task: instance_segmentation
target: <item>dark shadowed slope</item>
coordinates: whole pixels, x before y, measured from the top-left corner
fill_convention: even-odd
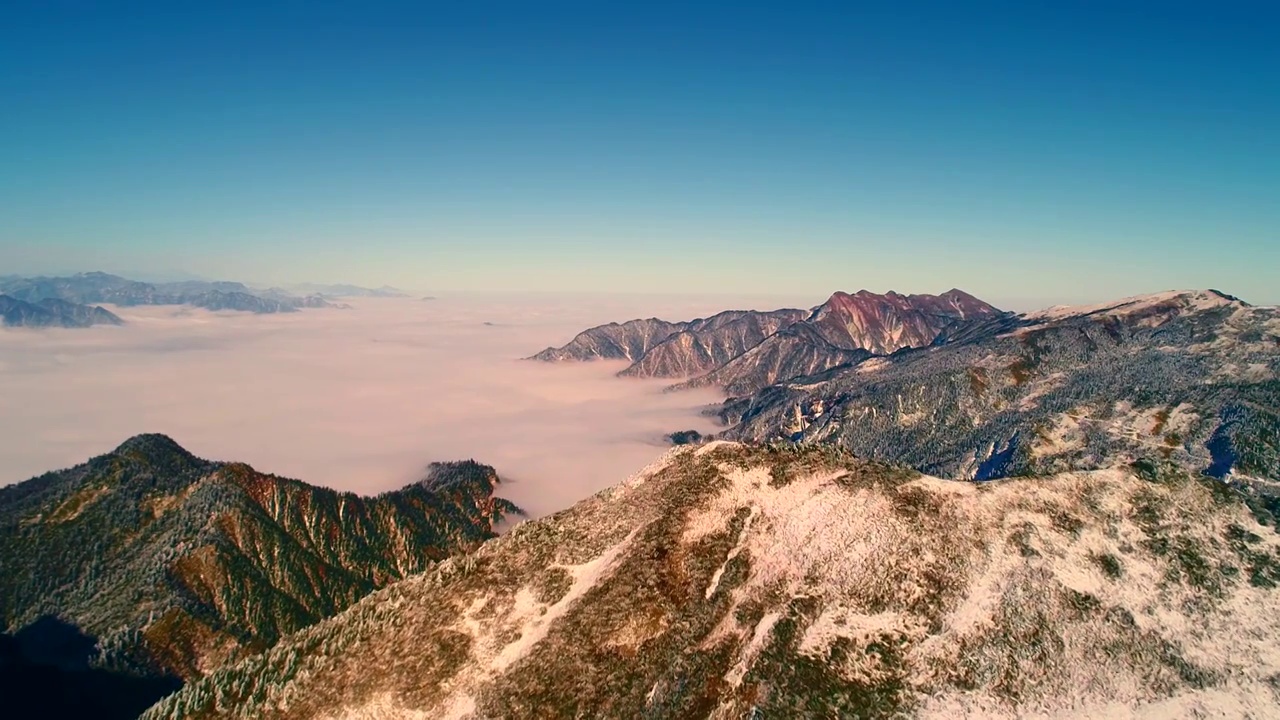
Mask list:
[[[852,458],[837,448],[755,449],[724,443],[678,450],[630,481],[553,516],[519,526],[473,553],[378,592],[337,617],[288,638],[271,651],[218,672],[152,708],[147,718],[213,717],[598,718],[1007,718],[1037,714],[1065,718],[1113,716],[1186,717],[1207,706],[1241,717],[1274,715],[1280,666],[1280,537],[1260,523],[1237,490],[1180,474],[1119,469],[981,484],[938,480]]]
[[[431,465],[423,481],[374,497],[362,497],[260,473],[243,464],[212,462],[196,458],[164,435],[134,437],[112,452],[69,470],[50,473],[0,491],[0,630],[19,631],[42,616],[54,615],[98,639],[97,664],[146,676],[176,675],[191,680],[246,651],[263,650],[282,636],[335,613],[376,588],[493,537],[493,525],[516,508],[493,495],[499,481],[492,468],[469,461]]]
[[[96,663],[98,641],[72,625],[52,616],[45,616],[28,625],[15,635],[0,634],[0,707],[8,718],[93,718],[97,720],[132,720],[158,700],[180,688],[182,681],[173,676],[141,675],[131,671],[102,666]]]

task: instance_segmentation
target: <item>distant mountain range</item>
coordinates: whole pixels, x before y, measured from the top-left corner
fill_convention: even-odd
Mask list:
[[[549,348],[531,358],[546,361],[624,359],[633,362],[621,376],[687,378],[679,387],[716,384],[732,394],[751,392],[780,381],[908,348],[927,346],[1004,312],[955,288],[941,295],[903,295],[893,292],[881,295],[863,291],[853,294],[838,292],[824,303],[810,310],[728,311],[709,318],[683,322],[645,319],[587,329],[562,348]]]
[[[215,717],[291,718],[831,718],[1204,717],[1212,707],[1236,717],[1274,716],[1280,675],[1280,536],[1258,521],[1276,522],[1254,495],[1173,469],[1143,466],[978,484],[946,481],[856,458],[837,447],[757,447],[718,443],[677,449],[632,479],[553,516],[521,525],[476,551],[379,591],[333,618],[287,638],[266,653],[229,665],[167,698],[142,716],[148,720]]]
[[[305,283],[288,286],[288,290],[301,295],[316,295],[328,298],[366,297],[383,298],[403,298],[411,296],[404,291],[385,285],[379,288],[368,288],[347,284],[323,284]]]
[[[548,361],[621,358],[633,363],[619,374],[653,377],[694,376],[671,389],[708,385],[724,388],[732,397],[713,411],[728,426],[719,437],[751,441],[835,442],[869,458],[904,464],[944,477],[976,479],[1105,467],[1151,455],[1218,476],[1234,473],[1280,480],[1280,310],[1255,307],[1219,291],[1173,291],[1084,307],[1064,307],[1015,316],[956,290],[938,296],[839,292],[811,311],[731,312],[682,324],[649,319],[596,327],[579,334],[569,345],[533,356]]]
[[[102,303],[124,306],[155,305],[184,305],[214,310],[231,310],[264,314],[296,311],[305,308],[346,308],[318,294],[297,296],[278,288],[256,290],[238,282],[187,281],[164,283],[145,283],[99,272],[91,272],[63,277],[0,277],[0,293],[21,301],[34,304],[49,300],[59,300],[80,305]],[[350,286],[324,286],[344,288],[348,290],[363,290]],[[371,290],[367,293],[384,293],[384,290]]]
[[[142,435],[82,465],[0,489],[0,631],[22,634],[25,628],[50,617],[87,637],[95,649],[90,664],[125,678],[193,680],[230,660],[271,647],[279,638],[337,612],[373,590],[475,546],[494,535],[494,524],[520,510],[494,495],[500,481],[492,468],[471,461],[431,465],[422,481],[375,497],[356,496],[258,472],[246,465],[198,459],[164,435]]]
[[[100,324],[120,325],[124,322],[117,316],[101,307],[75,303],[55,298],[44,298],[34,302],[28,302],[0,293],[0,324],[11,327],[49,327],[82,328]]]

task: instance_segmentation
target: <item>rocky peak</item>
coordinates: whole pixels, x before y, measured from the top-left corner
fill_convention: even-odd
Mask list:
[[[903,310],[950,315],[961,317],[968,315],[993,315],[1001,313],[999,309],[956,287],[940,295],[922,294],[905,295],[891,290],[882,294],[863,289],[851,294],[841,291],[834,292],[827,301],[816,308],[816,312],[840,310],[865,312],[873,306],[889,306]]]
[[[905,295],[892,291],[884,294],[877,294],[864,289],[852,294],[837,291],[824,303],[816,308],[808,322],[818,325],[824,337],[835,346],[845,349],[864,349],[877,354],[888,354],[906,347],[921,347],[929,345],[946,329],[957,322],[985,318],[1001,314],[997,308],[955,288],[941,296],[921,294]]]
[[[962,317],[971,317],[977,315],[988,316],[999,313],[998,309],[974,296],[957,288],[952,288],[938,297],[946,301],[959,311]]]

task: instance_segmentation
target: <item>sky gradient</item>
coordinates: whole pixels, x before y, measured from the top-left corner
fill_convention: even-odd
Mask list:
[[[1280,303],[1280,6],[1272,2],[755,4],[484,3],[208,3],[5,2],[0,15],[0,275],[100,270],[139,275],[189,274],[262,283],[349,282],[433,291],[590,291],[812,294],[817,301],[836,288],[938,292],[957,286],[1007,306],[1087,301],[1177,287],[1215,287],[1258,303]]]

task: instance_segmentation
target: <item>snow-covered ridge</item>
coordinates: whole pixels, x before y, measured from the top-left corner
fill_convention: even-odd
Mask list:
[[[146,717],[367,718],[380,716],[474,718],[642,717],[661,718],[834,717],[1198,717],[1197,708],[1231,707],[1242,717],[1273,717],[1280,657],[1280,538],[1238,498],[1177,472],[1137,477],[1129,467],[984,483],[940,480],[858,459],[833,447],[785,448],[719,444],[676,450],[644,480],[621,493],[602,493],[561,514],[531,522],[469,555],[388,588],[328,622],[289,638],[269,652],[194,683],[150,711]]]
[[[1066,306],[1055,306],[1041,310],[1023,314],[1024,319],[1032,321],[1051,321],[1074,317],[1094,315],[1124,316],[1166,305],[1173,304],[1185,310],[1196,311],[1208,310],[1229,305],[1246,306],[1242,301],[1214,290],[1170,290],[1157,293],[1133,296],[1113,301],[1090,305]]]

